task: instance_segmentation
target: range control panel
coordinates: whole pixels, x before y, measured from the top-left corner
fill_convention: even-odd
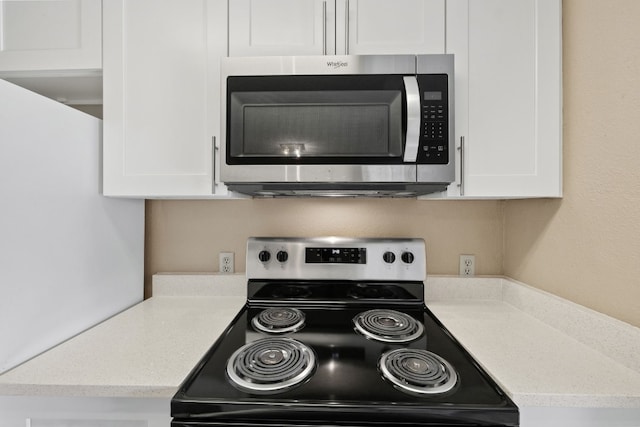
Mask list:
[[[418,156],[418,163],[429,164],[447,164],[449,161],[449,111],[448,76],[443,74],[436,74],[432,75],[418,75],[417,78],[420,94],[422,114],[421,119],[421,127],[420,146]]]
[[[426,277],[426,258],[425,245],[423,239],[373,238],[348,238],[327,237],[323,238],[252,238],[248,239],[246,267],[248,279],[332,280],[381,280],[424,281]]]
[[[365,248],[329,247],[323,247],[319,248],[307,247],[305,250],[305,263],[318,263],[322,264],[331,263],[360,264],[366,264],[366,256],[367,252]]]

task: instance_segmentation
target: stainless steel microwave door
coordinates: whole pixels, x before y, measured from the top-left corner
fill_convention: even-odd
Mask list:
[[[346,196],[411,197],[445,190],[454,179],[455,163],[453,85],[453,55],[349,55],[326,57],[295,57],[225,58],[221,63],[222,87],[222,112],[220,177],[230,191],[266,197],[295,196]]]
[[[402,156],[402,92],[395,90],[363,91],[291,91],[269,92],[238,92],[231,94],[230,154],[235,157],[277,158],[282,157],[332,157],[336,158],[397,157]]]

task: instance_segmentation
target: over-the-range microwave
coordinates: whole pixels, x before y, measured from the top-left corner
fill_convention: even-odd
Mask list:
[[[222,100],[221,179],[230,190],[255,196],[292,196],[347,195],[411,197],[443,190],[454,180],[454,80],[453,55],[435,55],[309,56],[301,57],[246,57],[226,58],[221,62]]]

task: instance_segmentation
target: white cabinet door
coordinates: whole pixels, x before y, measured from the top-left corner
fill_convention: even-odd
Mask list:
[[[445,0],[235,0],[229,2],[229,56],[367,54],[396,54],[443,53],[445,34]]]
[[[335,53],[335,0],[234,0],[229,2],[229,56],[297,55],[319,55]]]
[[[0,426],[61,427],[165,427],[170,425],[170,398],[96,397],[55,397],[33,396],[0,396]]]
[[[155,197],[209,197],[214,195],[213,178],[215,158],[214,139],[218,134],[219,118],[219,75],[218,56],[224,53],[226,26],[226,2],[201,0],[137,0],[133,1],[111,0],[104,2],[104,172],[104,195],[154,198]]]
[[[75,418],[71,419],[67,418],[27,418],[25,421],[29,427],[149,427],[149,422],[146,420],[113,420],[91,419]]]
[[[508,198],[529,197],[561,197],[561,0],[447,0],[447,52],[455,55],[456,138],[459,143],[464,137],[463,158],[458,157],[458,173],[462,164],[462,180],[450,186],[449,196]]]
[[[101,69],[101,0],[18,1],[13,0],[0,0],[0,72],[15,71],[92,70]]]
[[[445,0],[338,0],[336,10],[339,23],[345,22],[341,25],[337,25],[337,52],[349,54],[401,54],[444,53],[445,29]]]

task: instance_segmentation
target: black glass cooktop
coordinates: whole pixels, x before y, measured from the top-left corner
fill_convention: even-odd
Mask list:
[[[410,303],[416,304],[422,301],[423,284],[419,282],[408,282],[401,286],[395,283],[383,282],[361,282],[339,281],[324,282],[320,281],[251,281],[249,288],[248,300],[253,301],[266,301],[270,303],[287,304],[316,303],[321,302],[342,303],[360,303],[368,301],[391,301],[395,304]]]
[[[400,291],[388,283],[374,290],[365,290],[365,297],[351,295],[348,287],[340,286],[340,290],[309,287],[309,283],[297,290],[285,286],[290,295],[282,300],[282,287],[262,285],[250,288],[250,301],[185,381],[170,404],[175,426],[188,425],[187,421],[234,422],[240,425],[327,425],[372,425],[383,422],[418,426],[437,425],[485,425],[518,426],[518,410],[423,304],[420,297],[413,294],[411,286]],[[267,394],[242,390],[231,384],[226,369],[229,359],[242,346],[271,336],[293,338],[312,350],[317,365],[309,378],[292,388]],[[447,392],[431,395],[419,395],[403,391],[382,376],[378,364],[382,354],[400,348],[426,350],[446,360],[456,370],[457,378],[455,386]],[[364,311],[382,306],[402,312],[424,325],[423,334],[407,343],[382,342],[368,338],[354,329],[353,319]],[[266,303],[276,292],[278,301],[304,313],[304,326],[298,330],[276,335],[259,331],[252,325],[252,319],[272,304]],[[310,304],[309,301],[331,301],[337,291],[339,301],[352,301],[346,304]],[[400,299],[379,297],[390,292]],[[370,300],[379,300],[371,305]]]

